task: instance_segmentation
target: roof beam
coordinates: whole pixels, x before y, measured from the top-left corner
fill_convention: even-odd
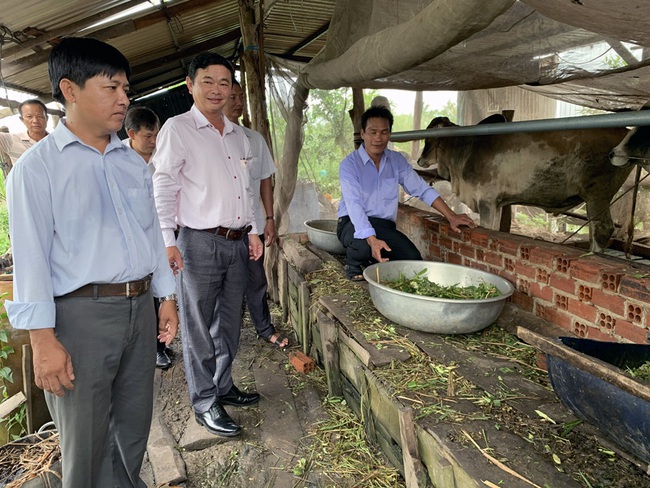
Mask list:
[[[162,21],[166,18],[162,12],[158,11],[138,19],[124,21],[91,33],[93,37],[103,41],[107,41],[117,38]],[[51,49],[47,49],[21,58],[13,62],[8,62],[3,57],[2,70],[3,77],[9,77],[15,74],[31,68],[36,65],[46,63],[49,57]],[[195,0],[166,9],[169,15],[173,16],[188,12],[204,6],[207,4],[222,0]],[[89,31],[86,35],[91,35]],[[140,0],[136,3],[142,3]]]
[[[329,28],[330,23],[328,22],[319,29],[306,38],[284,53],[284,57],[287,57],[291,59],[291,56],[301,49],[307,46],[313,42],[326,33]]]
[[[142,3],[142,0],[130,0],[125,3],[115,7],[106,10],[92,16],[54,30],[48,32],[40,36],[28,40],[16,46],[7,48],[3,50],[3,61],[6,63],[18,58],[18,54],[24,51],[47,43],[53,39],[64,36],[76,33],[100,21],[134,7]]]
[[[63,36],[76,34],[106,18],[143,3],[143,0],[130,0],[126,3],[121,5],[58,29],[52,31],[14,47],[3,49],[3,63],[9,63],[20,58],[18,54],[30,48],[44,44]],[[225,0],[191,0],[165,8],[165,12],[158,10],[138,18],[121,22],[112,26],[96,31],[92,36],[104,40],[113,38],[100,35],[114,28],[118,33],[121,29],[130,28],[130,32],[136,31],[154,24],[165,21],[169,17],[180,15],[199,9],[216,2],[221,2]],[[91,30],[83,33],[90,36]]]
[[[149,71],[182,59],[188,57],[196,55],[207,50],[216,48],[233,41],[241,37],[241,30],[237,28],[223,35],[210,39],[163,57],[157,58],[147,62],[138,65],[132,66],[132,76],[137,76]]]

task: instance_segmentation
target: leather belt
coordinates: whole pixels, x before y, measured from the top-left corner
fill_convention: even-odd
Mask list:
[[[219,226],[214,228],[200,229],[203,231],[218,235],[223,237],[229,240],[238,240],[242,238],[249,233],[253,226],[248,225],[248,226],[241,228],[228,228]]]
[[[124,283],[98,284],[92,283],[81,287],[61,297],[90,297],[94,298],[105,297],[125,297],[127,298],[136,297],[145,293],[151,288],[151,274],[143,279]]]

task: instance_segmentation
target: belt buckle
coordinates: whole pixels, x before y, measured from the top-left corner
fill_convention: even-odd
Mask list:
[[[232,230],[231,228],[227,228],[227,229],[226,233],[224,237],[228,240],[230,240],[230,234]]]
[[[132,283],[128,282],[126,284],[126,297],[129,298],[131,297],[131,290],[130,286],[131,284]]]

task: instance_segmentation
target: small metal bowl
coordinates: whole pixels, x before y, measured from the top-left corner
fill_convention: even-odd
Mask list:
[[[445,334],[464,334],[478,331],[492,324],[500,314],[507,298],[513,294],[514,288],[510,282],[496,275],[469,267],[439,262],[423,261],[390,261],[371,265],[364,270],[363,275],[369,286],[370,295],[377,310],[387,318],[402,326],[426,332]],[[444,286],[457,285],[465,287],[485,283],[495,285],[502,294],[498,297],[483,299],[450,299],[421,296],[396,290],[381,283],[398,279],[401,275],[411,278],[424,269],[428,270],[424,275],[431,281]]]
[[[336,234],[337,220],[310,220],[303,223],[307,229],[309,240],[318,248],[334,254],[346,254],[346,249],[345,248],[338,239]]]

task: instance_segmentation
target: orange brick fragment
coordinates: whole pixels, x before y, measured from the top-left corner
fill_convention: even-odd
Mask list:
[[[295,351],[290,354],[290,361],[294,368],[299,372],[304,373],[308,373],[314,370],[315,364],[313,360],[309,357],[303,353],[299,351]]]

